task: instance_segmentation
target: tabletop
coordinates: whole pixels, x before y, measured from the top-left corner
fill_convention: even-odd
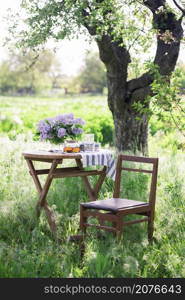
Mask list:
[[[79,154],[81,153],[65,153],[61,151],[55,151],[55,152],[44,150],[38,150],[34,151],[32,150],[30,151],[26,151],[22,153],[25,158],[33,159],[35,158],[39,159],[40,158],[51,160],[58,159],[80,159],[83,157]]]
[[[62,152],[61,150],[49,150],[51,151],[45,150],[37,150],[25,151],[22,153],[25,158],[29,158],[32,159],[36,158],[51,159],[51,160],[56,159],[81,159],[86,156],[98,156],[103,154],[106,155],[113,155],[113,152],[110,150],[106,149],[102,149],[98,151],[87,152],[71,153]]]
[[[111,150],[105,149],[101,149],[98,151],[89,152],[69,153],[65,153],[60,150],[49,151],[45,150],[36,150],[26,151],[22,153],[25,159],[36,160],[40,161],[51,162],[55,160],[63,162],[62,161],[65,159],[70,159],[81,160],[83,164],[84,167],[89,166],[96,166],[98,165],[103,166],[107,166],[107,169],[106,174],[114,180],[115,180],[115,162],[114,158],[113,153]]]

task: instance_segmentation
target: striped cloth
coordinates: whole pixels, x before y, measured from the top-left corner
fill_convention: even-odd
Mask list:
[[[107,150],[101,150],[97,152],[80,152],[80,154],[82,157],[82,162],[84,167],[91,166],[97,166],[95,165],[103,166],[107,166],[107,168],[106,175],[115,180],[115,176],[116,166],[112,151]]]

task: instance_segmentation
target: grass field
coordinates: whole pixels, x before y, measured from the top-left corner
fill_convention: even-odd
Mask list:
[[[37,124],[41,119],[53,117],[59,114],[74,112],[75,117],[82,117],[86,122],[84,130],[87,132],[94,132],[96,139],[104,144],[109,143],[112,139],[112,135],[113,123],[111,113],[108,108],[106,98],[105,96],[83,96],[70,97],[70,96],[61,99],[57,98],[44,98],[22,97],[24,98],[16,97],[13,98],[9,97],[0,97],[0,132],[4,132],[11,138],[16,138],[18,133],[32,132],[32,133],[36,132]]]
[[[42,214],[39,223],[35,216],[35,207],[38,197],[34,184],[30,176],[25,162],[21,154],[26,149],[38,149],[45,146],[41,143],[32,139],[35,125],[40,119],[65,112],[73,112],[77,116],[90,120],[90,114],[94,120],[94,124],[99,124],[96,118],[104,117],[108,124],[112,124],[111,115],[107,108],[106,99],[102,97],[93,97],[61,100],[57,99],[12,98],[0,97],[1,119],[11,121],[15,119],[12,127],[0,133],[0,175],[1,179],[0,188],[0,277],[106,277],[165,277],[169,278],[178,277],[185,278],[185,182],[184,175],[185,163],[183,150],[174,147],[177,134],[171,133],[168,137],[161,132],[149,138],[149,156],[159,156],[159,170],[157,196],[155,230],[155,241],[152,245],[148,244],[145,224],[136,224],[125,228],[122,240],[119,244],[110,233],[104,233],[105,239],[97,239],[96,231],[90,231],[90,236],[86,242],[86,249],[83,261],[80,257],[80,251],[77,244],[68,242],[68,236],[77,232],[79,224],[79,203],[88,199],[80,178],[66,178],[62,180],[55,180],[52,184],[48,196],[48,202],[55,212],[59,233],[64,242],[58,243],[53,240],[44,214]],[[134,199],[145,195],[146,178],[138,174],[135,178],[127,177],[124,181],[124,195]],[[113,182],[107,178],[100,192],[100,198],[110,195],[112,191]]]

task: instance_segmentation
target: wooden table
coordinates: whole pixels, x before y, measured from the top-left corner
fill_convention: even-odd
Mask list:
[[[81,177],[83,181],[88,195],[91,201],[97,200],[97,196],[100,189],[106,176],[106,171],[107,167],[105,166],[100,170],[85,170],[81,161],[82,156],[78,153],[57,153],[46,151],[32,151],[28,152],[24,152],[23,155],[28,165],[30,174],[34,181],[36,187],[39,194],[39,199],[36,208],[38,218],[43,208],[45,211],[50,228],[55,237],[56,237],[57,230],[54,215],[52,211],[47,202],[46,197],[50,187],[51,183],[54,178],[79,177]],[[37,161],[50,163],[50,168],[44,169],[35,169],[33,161]],[[58,167],[58,165],[62,165],[65,159],[72,160],[76,162],[76,167]],[[88,180],[88,176],[94,176],[99,175],[97,182],[93,188]],[[43,186],[41,184],[38,176],[47,174],[46,180]]]

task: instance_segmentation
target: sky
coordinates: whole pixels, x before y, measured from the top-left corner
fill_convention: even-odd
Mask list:
[[[97,45],[94,42],[90,44],[86,41],[84,37],[77,40],[67,41],[69,40],[61,41],[55,44],[56,48],[56,54],[60,61],[61,65],[61,69],[62,73],[70,76],[76,74],[79,70],[83,64],[84,58],[86,53],[91,50],[98,51]],[[19,5],[21,2],[21,0],[0,0],[0,14],[1,30],[0,53],[0,62],[7,57],[7,49],[2,46],[2,39],[7,35],[6,28],[6,21],[3,20],[3,18],[6,14],[7,9],[10,8],[15,12],[19,9]],[[179,56],[179,60],[185,62],[185,48],[181,47],[180,55]],[[47,45],[52,48],[53,44],[51,43]]]

